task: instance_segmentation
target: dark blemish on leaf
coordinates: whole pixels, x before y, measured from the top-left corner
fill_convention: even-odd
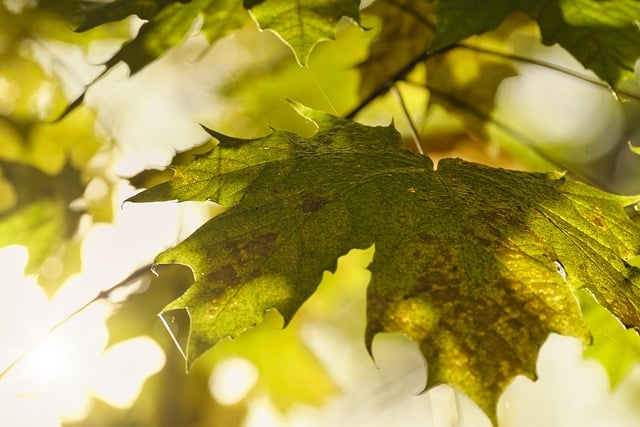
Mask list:
[[[267,233],[257,236],[251,240],[246,244],[245,248],[252,253],[260,256],[264,256],[268,254],[272,249],[278,236],[278,233]]]
[[[227,265],[217,270],[212,272],[207,275],[207,281],[211,282],[215,282],[232,283],[237,282],[238,278],[238,274],[234,267],[230,266],[231,265]]]
[[[604,223],[602,221],[599,217],[595,217],[593,218],[592,219],[592,223],[597,226],[603,228],[605,227]]]
[[[306,213],[315,212],[325,205],[329,200],[323,197],[312,195],[314,196],[307,197],[302,203],[301,207],[303,212]]]
[[[231,256],[237,263],[241,263],[251,259],[260,258],[264,257],[272,250],[279,233],[264,233],[249,239],[242,239],[233,241],[226,244],[226,248],[229,252]]]

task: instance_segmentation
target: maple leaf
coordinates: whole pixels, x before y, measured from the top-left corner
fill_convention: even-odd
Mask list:
[[[299,63],[303,65],[307,63],[310,52],[319,41],[333,38],[336,25],[343,16],[348,17],[358,23],[359,17],[359,8],[360,2],[356,0],[307,0],[303,1],[279,0],[245,0],[245,5],[250,11],[262,29],[271,29],[283,39],[292,49]]]
[[[551,332],[580,337],[587,343],[590,337],[573,290],[585,288],[628,327],[640,327],[638,269],[625,262],[640,250],[640,229],[625,215],[624,206],[639,199],[610,195],[556,173],[544,174],[500,170],[452,159],[442,160],[435,171],[431,159],[403,150],[401,137],[393,127],[369,127],[297,106],[319,129],[311,138],[279,130],[259,139],[243,140],[210,131],[220,144],[189,164],[175,167],[175,177],[130,199],[135,202],[170,200],[208,200],[230,207],[178,245],[158,255],[157,264],[179,263],[192,267],[196,282],[164,310],[186,309],[192,322],[186,356],[189,364],[224,337],[235,337],[261,321],[266,310],[277,309],[288,322],[303,302],[314,292],[324,271],[335,269],[336,259],[353,248],[375,247],[367,299],[367,345],[378,332],[404,332],[418,343],[428,363],[428,387],[447,382],[471,396],[495,421],[495,406],[501,392],[518,373],[534,378],[536,353]]]
[[[625,78],[633,78],[635,62],[640,55],[640,30],[637,25],[640,15],[640,3],[634,0],[581,0],[559,1],[496,0],[481,2],[470,0],[449,0],[439,2],[436,10],[437,20],[437,29],[435,38],[429,49],[435,51],[460,41],[472,35],[496,28],[507,16],[516,11],[524,12],[537,21],[541,31],[543,42],[548,45],[558,43],[566,49],[587,68],[592,70],[602,79],[615,87]]]

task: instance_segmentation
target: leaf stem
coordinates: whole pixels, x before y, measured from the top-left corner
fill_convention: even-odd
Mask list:
[[[411,136],[417,151],[419,154],[424,155],[424,151],[422,147],[418,131],[415,123],[412,118],[401,93],[396,85],[393,85],[390,90],[393,94],[401,107],[404,116],[409,125],[410,131]]]
[[[35,340],[25,349],[10,363],[0,373],[0,381],[31,352],[41,344],[45,339],[71,319],[95,303],[102,300],[108,300],[114,291],[118,289],[129,285],[146,275],[152,273],[152,264],[148,264],[134,271],[127,277],[118,283],[105,290],[100,291],[96,296],[78,307],[62,319],[51,326],[42,336]]]

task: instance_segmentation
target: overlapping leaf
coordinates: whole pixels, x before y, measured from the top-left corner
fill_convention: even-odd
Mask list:
[[[494,0],[482,2],[471,0],[448,0],[439,2],[436,12],[438,18],[436,36],[429,50],[435,51],[460,41],[470,36],[495,28],[510,14],[517,11],[525,12],[538,22],[544,43],[548,45],[558,43],[566,49],[587,68],[592,70],[605,81],[615,86],[624,78],[632,78],[636,60],[640,57],[640,30],[636,24],[640,19],[640,3],[634,0],[578,0],[560,1]]]
[[[435,30],[432,14],[435,8],[435,1],[418,1],[404,0],[400,1],[379,0],[364,11],[378,16],[381,20],[381,32],[377,40],[372,44],[369,58],[359,66],[363,77],[360,88],[361,97],[365,98],[373,93],[378,89],[393,82],[394,77],[403,72],[407,72],[407,66],[415,65],[415,59],[424,55],[433,38]]]
[[[238,0],[193,0],[189,1],[167,0],[146,1],[132,0],[118,0],[114,2],[103,4],[87,10],[83,16],[83,20],[78,29],[83,31],[105,23],[122,19],[127,16],[134,14],[148,21],[140,29],[136,37],[124,45],[106,64],[108,69],[123,61],[128,65],[132,74],[138,71],[170,49],[183,41],[196,24],[197,19],[202,18],[200,31],[212,42],[241,26],[249,17]]]
[[[166,200],[210,200],[230,207],[177,246],[160,254],[156,262],[188,264],[194,271],[195,283],[166,309],[187,308],[192,323],[187,355],[189,363],[224,337],[234,337],[261,321],[266,310],[277,309],[288,322],[303,302],[314,292],[324,270],[334,270],[337,258],[351,249],[376,245],[368,294],[368,344],[377,332],[404,332],[417,341],[429,364],[428,387],[447,382],[464,391],[493,417],[498,396],[516,374],[535,375],[536,352],[551,331],[589,339],[573,289],[585,288],[629,327],[640,327],[638,269],[625,263],[640,250],[640,229],[625,216],[623,207],[636,199],[613,196],[555,174],[535,174],[494,169],[456,160],[442,160],[435,171],[430,160],[403,150],[400,136],[390,127],[372,128],[305,109],[305,114],[316,122],[320,130],[310,139],[279,130],[263,138],[243,141],[211,132],[221,143],[189,164],[176,167],[174,179],[132,197],[135,202]]]
[[[430,91],[430,102],[440,104],[449,111],[461,117],[469,129],[476,135],[485,136],[485,126],[491,116],[494,105],[495,95],[502,81],[517,74],[512,63],[502,58],[481,53],[470,49],[460,48],[427,59],[428,80],[426,85]]]
[[[306,63],[309,52],[318,41],[332,37],[336,25],[343,15],[358,21],[359,2],[355,0],[344,1],[326,0],[317,0],[309,2],[295,2],[276,0],[250,1],[230,0],[154,0],[150,1],[132,0],[117,0],[113,2],[98,5],[84,12],[78,30],[83,31],[110,22],[120,20],[130,15],[135,15],[148,21],[141,28],[137,36],[123,46],[106,64],[108,70],[122,60],[128,65],[133,74],[174,46],[182,42],[196,24],[198,19],[203,19],[199,31],[206,36],[209,41],[213,42],[241,26],[249,17],[244,7],[250,10],[261,28],[274,30],[284,41],[290,45],[302,63]]]

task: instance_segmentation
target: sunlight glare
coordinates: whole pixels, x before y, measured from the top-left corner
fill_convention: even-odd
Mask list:
[[[217,364],[209,379],[209,390],[212,396],[220,403],[224,405],[232,405],[241,401],[253,387],[256,383],[259,376],[257,368],[251,362],[246,359],[238,357],[234,357],[225,360]]]
[[[112,345],[103,353],[99,368],[91,372],[90,386],[92,394],[114,407],[125,409],[131,407],[140,393],[146,378],[161,370],[165,362],[165,356],[161,347],[149,337],[141,336]]]

